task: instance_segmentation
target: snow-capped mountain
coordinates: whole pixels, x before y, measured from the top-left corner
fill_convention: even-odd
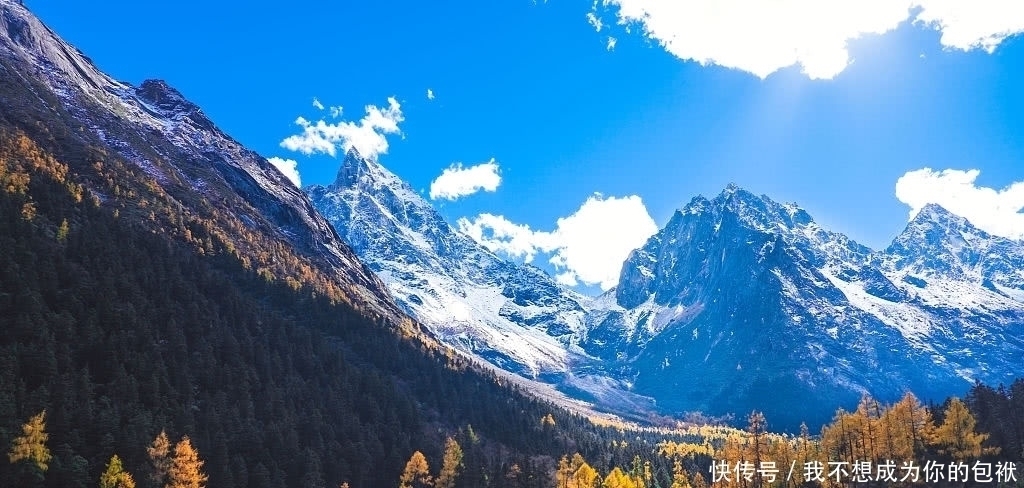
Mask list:
[[[374,160],[363,158],[353,149],[346,154],[335,183],[328,186],[314,185],[305,189],[312,201],[356,252],[384,281],[399,304],[422,322],[447,343],[511,371],[533,378],[565,374],[572,364],[585,360],[576,353],[572,345],[583,330],[587,299],[558,285],[543,271],[531,266],[520,265],[501,259],[467,236],[455,230],[420,196],[405,182]]]
[[[181,233],[180,239],[192,241],[213,252],[215,243],[245,260],[256,271],[276,277],[317,276],[353,304],[370,312],[400,320],[404,317],[376,276],[361,262],[310,203],[307,197],[271,164],[218,129],[200,109],[163,81],[149,80],[137,86],[115,80],[97,69],[93,62],[45,26],[18,1],[0,0],[0,106],[5,107],[1,117],[36,141],[58,141],[54,146],[89,147],[94,154],[63,154],[71,169],[89,181],[85,188],[103,206],[150,215],[142,219],[156,231]],[[118,174],[108,173],[106,168],[123,161],[129,166]],[[175,210],[164,214],[156,204]]]
[[[959,394],[975,379],[991,382],[1005,381],[1024,373],[1024,330],[1023,243],[989,235],[936,206],[926,207],[888,249],[877,253],[843,235],[821,228],[804,210],[793,204],[780,204],[732,185],[711,201],[699,196],[673,216],[666,226],[626,260],[618,287],[596,300],[587,318],[590,328],[582,347],[630,376],[636,393],[655,397],[660,408],[671,411],[698,410],[713,414],[744,413],[754,408],[764,409],[777,426],[826,420],[836,403],[852,403],[864,392],[888,400],[909,389],[923,396]]]

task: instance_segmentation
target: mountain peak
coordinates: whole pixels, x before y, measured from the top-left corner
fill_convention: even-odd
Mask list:
[[[770,203],[774,203],[765,196],[758,196],[742,188],[734,183],[729,183],[717,197],[713,201],[726,204],[727,205],[738,202],[743,203],[757,203],[761,205]]]
[[[174,113],[201,113],[199,107],[189,101],[177,90],[163,80],[153,79],[144,80],[136,90],[136,94],[143,100],[150,103],[164,111]]]
[[[355,185],[358,181],[360,177],[370,172],[370,166],[372,163],[361,155],[358,150],[353,147],[346,152],[341,165],[338,171],[334,186],[339,187],[350,187]]]
[[[917,215],[910,222],[921,222],[944,223],[944,222],[970,225],[964,218],[955,214],[938,204],[932,203],[928,203],[918,211]]]

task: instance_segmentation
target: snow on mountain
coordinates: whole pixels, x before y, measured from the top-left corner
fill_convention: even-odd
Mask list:
[[[352,149],[345,157],[335,182],[329,186],[313,185],[305,189],[316,207],[323,213],[358,254],[382,279],[400,305],[430,328],[444,341],[504,368],[533,378],[566,374],[572,365],[587,360],[572,346],[583,331],[587,299],[558,285],[544,272],[534,267],[518,265],[501,259],[468,237],[452,228],[430,205],[397,176],[375,161],[364,158]]]
[[[360,262],[301,192],[264,158],[249,150],[217,128],[200,109],[163,81],[149,79],[137,87],[115,80],[97,69],[90,59],[57,36],[16,0],[0,0],[0,75],[11,98],[2,100],[13,120],[39,120],[33,110],[46,110],[45,116],[61,121],[61,127],[43,127],[44,137],[79,138],[85,145],[118,155],[135,165],[178,205],[181,212],[213,223],[241,256],[257,255],[251,240],[259,239],[263,246],[279,246],[294,253],[307,264],[322,271],[355,302],[379,314],[401,319],[401,312],[391,300],[379,279]],[[108,198],[98,190],[92,189],[101,201]],[[273,271],[295,273],[279,267]]]
[[[593,302],[582,349],[610,363],[605,368],[629,377],[635,393],[655,397],[660,408],[671,411],[700,410],[713,414],[739,413],[762,407],[782,425],[826,419],[837,401],[854,402],[863,392],[890,399],[909,389],[923,396],[958,394],[975,379],[991,382],[1007,381],[1024,372],[1024,306],[1021,279],[1024,274],[1024,243],[988,235],[937,206],[927,206],[886,251],[875,252],[843,235],[821,228],[804,210],[793,204],[781,204],[731,185],[711,201],[698,196],[674,215],[666,226],[626,260],[618,287]],[[757,395],[785,395],[785,400],[757,401]],[[831,407],[816,404],[813,398],[826,398]]]
[[[506,262],[453,228],[402,180],[375,162],[349,152],[333,185],[306,188],[313,202],[385,283],[400,305],[428,325],[443,341],[516,373],[550,382],[564,391],[615,410],[634,413],[652,409],[670,413],[699,410],[714,415],[764,408],[780,427],[827,421],[837,403],[853,404],[866,392],[890,400],[910,389],[927,398],[958,393],[976,379],[998,383],[1021,373],[1024,319],[1022,243],[988,235],[937,207],[926,207],[886,251],[877,252],[818,224],[796,204],[780,204],[732,185],[711,200],[698,196],[674,214],[667,225],[625,261],[617,288],[591,300],[564,289],[539,269]],[[772,395],[772,403],[757,398]]]

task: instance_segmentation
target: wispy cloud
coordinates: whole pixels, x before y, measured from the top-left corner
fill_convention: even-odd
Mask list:
[[[532,230],[529,226],[513,223],[501,215],[482,214],[472,219],[462,218],[457,223],[460,230],[493,251],[530,262],[539,254],[550,254],[549,261],[558,272],[555,279],[571,287],[580,284],[597,285],[606,291],[617,284],[622,264],[631,251],[643,245],[658,229],[639,196],[634,195],[621,198],[603,196],[596,194],[587,199],[573,215],[557,219],[554,231],[549,232]]]
[[[896,197],[902,202],[910,206],[909,219],[913,218],[925,205],[933,203],[967,219],[977,227],[992,234],[1015,239],[1024,239],[1024,181],[1014,183],[1002,189],[998,189],[976,185],[976,181],[981,172],[977,169],[965,170],[949,169],[938,171],[927,168],[908,172],[898,179],[895,188]]]
[[[433,100],[435,97],[433,90],[428,88],[426,91],[426,96],[428,100]]]
[[[389,146],[386,135],[391,134],[400,134],[399,124],[405,120],[399,102],[391,96],[385,109],[370,104],[365,107],[366,114],[359,122],[343,121],[328,123],[322,119],[314,124],[302,117],[297,118],[295,123],[302,128],[302,132],[288,137],[281,142],[281,147],[308,155],[316,153],[323,153],[334,156],[339,147],[345,152],[354,148],[364,157],[375,159],[381,154],[387,153]],[[341,108],[337,106],[339,117]]]
[[[625,26],[628,34],[631,25],[639,26],[645,36],[661,44],[664,49],[680,59],[742,70],[763,78],[780,69],[796,65],[811,79],[831,79],[843,71],[851,62],[847,48],[848,41],[867,35],[885,33],[908,21],[940,31],[942,46],[963,50],[983,49],[991,53],[1006,38],[1024,31],[1024,3],[1019,0],[989,0],[969,1],[947,0],[840,0],[824,2],[820,0],[677,0],[604,0],[595,3],[587,21],[600,30],[600,15],[611,13],[617,23]]]
[[[280,171],[297,187],[301,188],[301,181],[297,166],[297,161],[290,159],[285,159],[277,157],[271,157],[267,160]]]
[[[499,173],[499,165],[493,157],[490,161],[465,168],[461,163],[454,164],[444,170],[431,184],[429,194],[431,199],[442,199],[453,200],[482,191],[494,192],[501,183],[501,177]]]
[[[325,106],[320,102],[318,98],[314,97],[312,103],[315,108],[319,110],[324,110]]]

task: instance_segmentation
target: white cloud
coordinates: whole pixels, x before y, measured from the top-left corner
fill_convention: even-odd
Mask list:
[[[617,43],[617,39],[615,37],[609,36],[607,40],[606,50],[610,51],[614,50],[615,47]]]
[[[435,97],[434,93],[431,88],[430,90],[429,87],[426,92],[426,96],[428,100],[433,100]]]
[[[602,20],[593,12],[588,12],[586,16],[588,23],[593,27],[594,27],[597,32],[600,32],[604,26]]]
[[[314,97],[312,102],[313,106],[319,110],[323,110],[325,109],[324,105],[320,102],[318,98]]]
[[[383,109],[372,105],[365,106],[366,114],[359,122],[341,121],[337,123],[328,123],[321,119],[315,125],[300,116],[295,123],[304,129],[301,134],[289,136],[280,143],[281,147],[308,155],[315,153],[324,153],[334,156],[339,147],[345,152],[354,148],[363,156],[375,160],[379,155],[387,153],[389,147],[386,135],[400,133],[399,125],[404,119],[399,102],[391,96],[388,100],[389,106]]]
[[[332,118],[338,118],[342,116],[343,112],[343,107],[341,106],[331,106],[330,108],[329,106],[329,111]]]
[[[1024,32],[1024,4],[1019,0],[918,0],[916,3],[923,9],[914,20],[933,27],[942,32],[940,41],[943,46],[967,51],[971,49],[980,48],[990,53],[1006,38],[1018,33]]]
[[[301,182],[299,173],[297,169],[297,161],[290,159],[285,159],[277,157],[271,157],[267,160],[280,171],[297,187],[301,188]]]
[[[457,221],[458,229],[494,252],[499,252],[514,258],[521,258],[526,262],[532,262],[538,252],[549,252],[555,248],[550,233],[535,232],[526,225],[513,223],[502,216],[484,213],[471,220],[462,217]]]
[[[556,280],[573,287],[578,284],[597,285],[606,291],[617,284],[622,264],[631,251],[643,245],[658,229],[639,196],[603,198],[599,193],[586,200],[576,212],[569,216],[557,219],[554,232],[532,231],[528,226],[511,222],[502,216],[482,214],[473,219],[461,218],[458,222],[459,229],[493,251],[498,252],[530,262],[540,253],[550,254],[549,261],[557,271]]]
[[[602,0],[603,7],[613,10],[618,23],[625,25],[628,34],[630,25],[638,25],[647,37],[660,43],[668,52],[681,59],[742,70],[763,78],[780,69],[798,64],[811,79],[832,79],[850,64],[847,42],[865,35],[886,33],[908,20],[940,31],[942,45],[962,49],[983,48],[990,52],[1005,38],[1024,31],[1024,2],[1017,0],[717,0]],[[598,12],[596,4],[591,13]]]
[[[1021,213],[1024,208],[1024,181],[1014,183],[1000,190],[976,185],[976,180],[980,173],[978,169],[964,170],[948,169],[936,172],[930,168],[924,168],[908,172],[898,179],[895,189],[896,197],[902,202],[911,207],[909,218],[912,219],[926,204],[933,203],[967,219],[977,227],[992,234],[1017,239],[1024,239],[1024,214]]]
[[[431,199],[443,198],[449,200],[453,200],[482,191],[494,192],[501,183],[498,164],[493,157],[490,161],[469,167],[463,167],[461,163],[454,164],[447,168],[431,183],[429,195]]]

